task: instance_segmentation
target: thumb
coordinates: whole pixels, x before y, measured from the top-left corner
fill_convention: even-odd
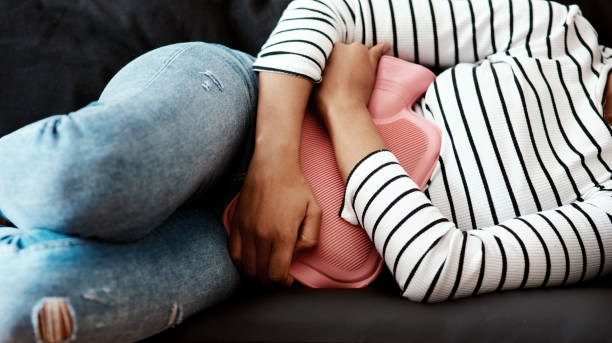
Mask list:
[[[242,241],[240,233],[239,223],[239,219],[237,214],[237,210],[238,200],[234,205],[231,222],[230,221],[229,240],[229,246],[230,256],[233,261],[237,266],[241,266],[242,262]]]
[[[320,207],[316,201],[313,200],[308,203],[304,219],[302,223],[301,232],[297,240],[295,250],[297,252],[306,249],[315,247],[317,244],[319,239],[320,227],[322,212]]]
[[[386,42],[383,42],[376,45],[369,49],[370,59],[371,65],[373,66],[377,66],[379,60],[382,55],[390,49],[390,44]]]

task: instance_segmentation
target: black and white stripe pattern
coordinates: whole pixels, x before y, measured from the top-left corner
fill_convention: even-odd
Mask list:
[[[461,230],[441,213],[407,175],[391,152],[384,150],[369,155],[354,169],[347,183],[344,206],[341,213],[344,218],[355,224],[360,222],[374,242],[407,298],[417,301],[443,301],[479,293],[528,287],[545,287],[577,282],[597,277],[612,270],[612,222],[609,216],[612,212],[612,198],[610,192],[597,190],[582,201],[575,201],[560,207],[507,219],[496,225],[483,226],[475,230]],[[394,187],[386,187],[392,181]],[[609,188],[612,182],[606,182]]]
[[[421,301],[440,301],[489,291],[568,284],[596,277],[610,271],[612,260],[612,167],[612,130],[603,119],[603,94],[612,65],[612,50],[598,44],[596,33],[576,7],[540,0],[293,0],[254,63],[254,70],[283,72],[319,81],[334,42],[361,42],[369,46],[385,41],[393,45],[388,54],[428,66],[445,68],[415,107],[415,111],[438,125],[443,132],[443,144],[438,166],[424,193],[418,190],[391,153],[383,151],[370,155],[355,167],[348,183],[341,215],[349,221],[365,228],[408,298]]]

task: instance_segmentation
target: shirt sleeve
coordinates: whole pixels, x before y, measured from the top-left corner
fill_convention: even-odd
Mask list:
[[[301,76],[320,83],[323,70],[334,44],[338,42],[348,43],[359,42],[369,47],[385,41],[391,44],[390,54],[409,61],[436,68],[452,66],[462,62],[477,62],[496,52],[512,50],[519,54],[552,58],[556,53],[565,54],[558,49],[565,39],[564,26],[575,17],[581,15],[579,8],[542,0],[452,0],[391,0],[387,1],[353,0],[294,0],[286,8],[277,25],[260,51],[254,64],[254,70],[279,72]]]
[[[349,222],[363,226],[401,288],[404,297],[414,301],[435,302],[500,290],[561,285],[592,279],[609,272],[612,265],[612,189],[608,186],[578,201],[553,209],[514,218],[492,226],[466,231],[460,230],[439,211],[420,190],[399,164],[395,156],[386,149],[367,155],[355,166],[348,179],[340,215]]]

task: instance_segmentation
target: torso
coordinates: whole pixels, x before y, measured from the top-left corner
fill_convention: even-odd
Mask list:
[[[612,177],[612,137],[609,125],[603,120],[601,94],[596,94],[598,75],[583,71],[588,65],[576,65],[569,57],[559,61],[500,53],[492,55],[480,64],[460,64],[441,73],[434,84],[429,88],[416,110],[435,122],[443,131],[443,142],[439,164],[430,181],[428,193],[432,202],[461,229],[471,229],[496,224],[507,219],[560,206],[586,196]],[[607,64],[595,61],[592,66],[602,73],[610,68]],[[581,81],[578,76],[578,69],[584,73]]]

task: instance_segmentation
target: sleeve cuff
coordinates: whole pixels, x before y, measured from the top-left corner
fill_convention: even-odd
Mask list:
[[[315,83],[320,83],[322,80],[321,73],[317,67],[310,68],[307,64],[301,63],[293,63],[293,66],[289,66],[283,65],[279,63],[266,63],[267,57],[262,58],[260,57],[255,60],[255,61],[252,67],[254,71],[263,71],[280,73],[287,74],[307,79]]]
[[[354,225],[360,225],[355,209],[353,208],[354,198],[361,185],[381,166],[391,163],[397,164],[397,168],[401,169],[401,172],[405,173],[394,154],[386,149],[371,152],[359,161],[353,168],[348,177],[343,198],[342,204],[340,209],[339,216]],[[408,176],[407,180],[411,183],[414,188],[419,188]],[[393,170],[389,170],[389,175],[397,175],[397,169]],[[381,174],[382,178],[385,175]]]

